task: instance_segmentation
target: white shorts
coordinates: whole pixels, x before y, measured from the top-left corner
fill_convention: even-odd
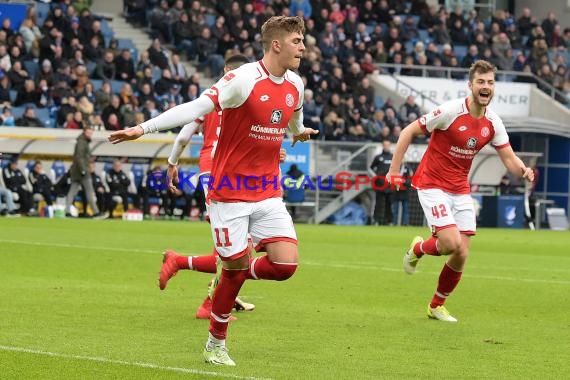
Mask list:
[[[445,192],[440,189],[429,189],[425,190],[418,190],[418,197],[429,225],[434,235],[440,230],[452,227],[457,227],[461,234],[474,235],[476,230],[476,217],[473,200],[469,194],[453,194]]]
[[[297,238],[291,217],[286,208],[282,198],[271,198],[258,202],[238,202],[226,203],[212,200],[209,209],[213,241],[221,260],[235,260],[249,253],[248,242],[248,231],[251,236],[256,251],[263,251],[265,244],[278,241],[285,241],[297,243]]]

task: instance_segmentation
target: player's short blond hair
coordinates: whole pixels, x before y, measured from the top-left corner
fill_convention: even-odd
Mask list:
[[[304,34],[305,30],[305,26],[303,18],[296,16],[291,17],[287,16],[273,16],[264,23],[261,28],[261,38],[263,45],[265,51],[269,51],[273,40],[283,38],[285,34],[297,33]]]
[[[476,74],[484,74],[490,72],[496,73],[496,67],[491,63],[485,60],[476,60],[471,66],[469,72],[469,81],[472,82],[475,75]]]

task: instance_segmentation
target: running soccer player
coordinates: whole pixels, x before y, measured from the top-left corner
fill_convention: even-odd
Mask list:
[[[208,339],[203,354],[205,362],[232,366],[236,363],[228,355],[226,340],[229,317],[236,297],[246,279],[286,280],[295,273],[298,263],[297,239],[292,220],[281,197],[282,191],[279,185],[279,153],[285,132],[289,128],[294,136],[293,143],[307,140],[319,131],[303,126],[302,108],[304,86],[300,77],[292,71],[298,69],[304,50],[304,20],[300,17],[273,16],[262,25],[261,32],[264,54],[262,59],[229,72],[211,88],[194,101],[177,106],[152,119],[134,127],[112,133],[108,139],[113,143],[135,139],[144,134],[172,128],[188,123],[216,109],[222,109],[222,127],[212,171],[212,183],[209,196],[212,237],[223,266],[221,278],[214,294]],[[250,233],[257,251],[266,250],[266,255],[249,261],[248,232]]]
[[[210,176],[212,168],[212,161],[221,128],[221,110],[215,110],[184,126],[176,138],[168,160],[168,166],[167,175],[169,179],[169,191],[176,194],[181,191],[177,188],[178,180],[178,161],[183,151],[195,133],[202,129],[204,138],[199,158],[199,172],[198,180],[203,183],[203,178]],[[192,270],[207,273],[216,273],[217,269],[218,256],[214,246],[212,255],[194,256],[186,256],[178,255],[174,250],[165,250],[163,262],[159,276],[159,288],[164,291],[168,280],[180,270]],[[197,319],[210,319],[212,303],[211,297],[219,279],[217,275],[208,285],[208,294],[197,310],[195,315]],[[249,61],[247,57],[238,54],[230,57],[225,61],[224,73],[236,69]],[[237,310],[254,311],[255,305],[236,298],[234,308]],[[208,186],[204,185],[204,192],[207,199]]]
[[[444,255],[449,256],[440,274],[436,292],[427,308],[427,314],[429,318],[450,322],[458,322],[444,306],[445,301],[459,283],[469,252],[470,237],[476,234],[476,218],[468,181],[468,176],[474,156],[488,143],[495,148],[502,162],[510,172],[532,182],[534,178],[533,170],[527,167],[514,153],[502,121],[498,115],[488,107],[495,93],[495,67],[487,61],[478,60],[470,68],[468,85],[471,92],[468,97],[449,101],[421,117],[403,129],[397,143],[387,179],[398,187],[399,179],[399,170],[405,153],[413,138],[422,134],[431,135],[430,142],[411,184],[418,190],[418,197],[433,235],[425,241],[417,235],[412,241],[409,249],[404,256],[403,263],[405,272],[409,274],[415,273],[418,262],[425,255],[437,256]]]

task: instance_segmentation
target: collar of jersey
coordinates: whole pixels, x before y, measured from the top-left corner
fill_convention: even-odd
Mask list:
[[[269,79],[275,83],[279,84],[283,83],[284,79],[284,77],[281,77],[275,76],[269,72],[264,63],[262,59],[258,61],[260,65],[264,72],[268,75]]]

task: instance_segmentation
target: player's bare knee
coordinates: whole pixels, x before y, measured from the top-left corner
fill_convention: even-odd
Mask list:
[[[450,236],[445,236],[438,240],[439,249],[442,255],[455,255],[461,252],[462,243],[460,237]]]

